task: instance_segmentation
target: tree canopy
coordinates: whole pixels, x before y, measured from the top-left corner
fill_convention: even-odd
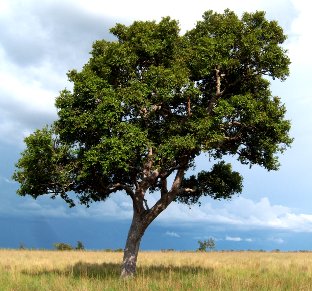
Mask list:
[[[266,20],[264,12],[244,13],[240,19],[233,11],[225,10],[223,14],[207,11],[193,29],[181,36],[178,22],[165,16],[160,22],[150,21],[136,21],[128,26],[117,24],[110,32],[116,37],[115,41],[98,40],[94,42],[90,58],[81,71],[71,70],[67,76],[74,85],[73,90],[63,90],[56,99],[58,118],[52,125],[36,131],[25,139],[26,148],[17,164],[14,179],[20,183],[18,194],[36,196],[50,194],[52,198],[59,195],[72,207],[77,201],[88,206],[91,202],[104,200],[117,191],[124,191],[133,201],[134,215],[125,250],[123,271],[125,275],[134,274],[137,253],[140,241],[148,225],[173,201],[189,204],[198,203],[201,196],[210,196],[215,199],[227,199],[242,191],[242,176],[222,159],[229,154],[235,157],[244,165],[259,165],[269,170],[278,170],[278,157],[292,142],[289,136],[290,122],[284,118],[286,110],[278,97],[272,96],[269,78],[284,80],[288,75],[290,61],[282,44],[287,39],[277,22]],[[198,173],[195,169],[195,158],[203,153],[207,155],[207,169]],[[152,206],[147,206],[146,195],[153,192],[159,193],[159,200]],[[173,183],[169,185],[168,177],[172,177]],[[192,175],[187,174],[189,169],[193,170]],[[135,261],[129,257],[135,253]]]

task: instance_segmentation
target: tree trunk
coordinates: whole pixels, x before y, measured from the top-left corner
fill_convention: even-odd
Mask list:
[[[138,191],[143,200],[135,199],[139,197],[132,195],[133,203],[133,217],[131,225],[129,230],[125,248],[121,272],[121,278],[126,278],[133,277],[136,272],[136,268],[137,258],[141,240],[143,236],[145,231],[150,224],[162,211],[166,209],[168,205],[172,202],[178,191],[181,185],[185,170],[185,168],[180,168],[177,172],[176,176],[172,185],[170,192],[165,192],[162,188],[162,196],[155,204],[150,210],[147,205],[146,210],[143,205],[144,201],[144,195]],[[166,183],[163,183],[162,187],[166,187]]]
[[[141,240],[144,233],[145,229],[143,222],[139,214],[134,209],[132,222],[129,230],[125,248],[124,250],[124,254],[121,272],[121,278],[126,278],[134,276],[136,272],[136,268],[137,258]]]

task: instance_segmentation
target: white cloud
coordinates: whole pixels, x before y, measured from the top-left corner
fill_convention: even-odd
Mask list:
[[[236,237],[226,236],[225,240],[230,241],[238,242],[242,241],[242,238],[238,237]]]
[[[307,1],[303,0],[291,0],[297,12],[297,16],[292,23],[290,31],[290,42],[287,47],[289,51],[289,53],[291,60],[294,65],[299,65],[310,66],[312,62],[310,55],[310,49],[312,44],[311,33],[311,26],[312,22],[311,19],[310,10],[307,6]]]
[[[241,197],[236,197],[233,201],[221,203],[219,207],[216,202],[212,207],[212,204],[208,202],[203,203],[201,207],[195,206],[191,208],[181,204],[171,204],[168,209],[162,213],[158,219],[162,223],[170,223],[174,222],[187,223],[207,223],[217,225],[226,225],[239,228],[276,229],[287,230],[297,232],[312,232],[312,214],[297,213],[292,209],[288,207],[280,205],[272,205],[268,197],[264,197],[257,201]]]
[[[211,225],[226,228],[246,230],[260,229],[275,230],[281,230],[295,232],[312,232],[312,214],[301,213],[297,213],[291,208],[280,205],[272,205],[268,198],[264,197],[258,201],[239,197],[230,202],[220,203],[219,207],[208,202],[203,203],[201,207],[195,206],[190,209],[185,205],[179,204],[172,204],[155,220],[164,225],[178,225],[198,223],[205,225]],[[49,199],[45,198],[34,200],[21,201],[19,205],[14,205],[14,210],[12,209],[16,214],[41,214],[47,216],[57,216],[86,217],[99,219],[128,220],[132,218],[132,206],[130,198],[123,193],[119,193],[111,196],[107,201],[94,203],[88,208],[79,205],[74,208],[68,209],[66,204],[60,198],[53,202]],[[232,236],[226,236],[225,240],[252,242],[252,238],[244,238]],[[178,237],[178,233],[167,231],[166,235]],[[10,211],[10,210],[7,207],[1,211]],[[149,199],[149,206],[152,206],[151,199]]]
[[[196,0],[192,2],[185,0],[174,0],[170,1],[162,0],[151,2],[140,0],[127,1],[123,0],[110,1],[108,4],[100,0],[91,0],[87,2],[83,1],[74,1],[91,13],[98,15],[105,15],[114,18],[126,20],[143,19],[152,19],[159,20],[161,17],[169,15],[178,20],[179,20],[182,26],[188,29],[194,25],[201,17],[204,11],[211,10],[222,12],[228,8],[235,11],[240,14],[245,11],[266,10],[273,11],[276,17],[282,17],[277,13],[282,10],[289,9],[290,1],[281,0],[277,0],[273,2],[268,0],[261,0],[256,3],[248,0],[243,0],[234,2],[231,0],[221,0],[213,2],[208,2],[204,0]],[[124,9],[120,9],[121,6]],[[285,12],[283,16],[285,17]]]
[[[182,237],[177,233],[172,231],[168,231],[164,234],[167,236],[178,238]]]
[[[230,236],[226,236],[225,239],[227,241],[239,242],[243,241],[248,242],[253,242],[253,239],[249,238],[234,237]]]
[[[62,218],[69,217],[69,215],[67,211],[66,205],[56,205],[53,207],[40,203],[36,202],[38,201],[28,199],[20,204],[16,207],[15,206],[14,212],[17,214],[22,213],[27,216],[28,215],[34,216],[49,217]]]
[[[5,1],[0,1],[0,15],[6,15],[9,11],[9,3]]]
[[[0,185],[5,183],[11,188],[3,187],[0,190],[0,196],[3,200],[0,204],[0,215],[28,216],[32,216],[72,218],[90,218],[100,220],[130,220],[132,217],[132,206],[130,202],[130,198],[122,193],[118,193],[114,195],[106,201],[93,203],[92,203],[88,209],[86,206],[77,204],[76,207],[70,208],[68,206],[59,196],[53,202],[49,195],[40,196],[35,200],[29,196],[21,197],[14,193],[16,191],[14,183],[9,183],[6,178],[0,177]]]
[[[269,238],[268,240],[273,242],[274,243],[283,244],[285,242],[284,239],[280,238],[272,237],[274,238]]]

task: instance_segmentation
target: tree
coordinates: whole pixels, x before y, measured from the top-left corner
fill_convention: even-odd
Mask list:
[[[179,33],[178,22],[167,17],[158,22],[152,21],[137,21],[128,26],[117,24],[110,32],[116,37],[115,41],[98,40],[94,43],[90,59],[80,72],[73,70],[68,73],[69,80],[74,84],[73,91],[63,90],[56,100],[58,119],[50,126],[37,131],[25,138],[26,148],[19,159],[13,178],[20,183],[19,194],[35,197],[49,193],[53,199],[59,195],[72,207],[77,201],[88,206],[91,202],[104,201],[118,191],[123,191],[133,201],[133,216],[124,251],[122,278],[135,274],[138,251],[143,234],[152,221],[174,201],[191,205],[199,202],[200,197],[209,196],[215,199],[230,199],[233,195],[242,191],[242,176],[221,158],[230,155],[235,156],[242,164],[259,165],[269,170],[278,170],[278,155],[290,145],[292,140],[289,136],[290,122],[284,118],[286,110],[278,97],[273,97],[270,91],[269,77],[284,80],[288,74],[289,59],[281,45],[286,38],[277,22],[266,20],[264,12],[246,13],[240,18],[227,9],[222,15],[208,10],[194,28],[183,35]],[[206,171],[195,172],[195,158],[204,153],[207,158]],[[160,196],[155,205],[148,205],[146,197],[153,192]]]
[[[199,246],[198,251],[202,251],[206,252],[208,247],[211,250],[215,248],[215,240],[213,238],[209,238],[208,240],[201,241],[199,240],[198,242]]]
[[[206,252],[206,243],[207,242],[198,240],[199,248],[198,246],[198,251],[204,252],[205,250]]]
[[[214,239],[213,238],[209,238],[206,242],[207,249],[208,247],[211,251],[212,250],[215,248],[216,244]]]
[[[20,242],[19,247],[20,250],[26,250],[27,249],[25,244],[22,242]]]
[[[84,245],[81,241],[77,241],[77,245],[75,249],[78,250],[85,250],[85,246]]]
[[[56,250],[62,250],[60,251],[69,250],[73,250],[73,248],[70,244],[64,243],[55,243],[53,244]]]

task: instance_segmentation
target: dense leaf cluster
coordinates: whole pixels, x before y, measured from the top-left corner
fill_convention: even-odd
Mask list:
[[[18,163],[14,178],[21,184],[19,194],[36,196],[48,193],[61,196],[72,206],[75,202],[67,195],[72,191],[76,192],[81,203],[86,204],[92,201],[104,200],[112,193],[124,189],[133,199],[135,191],[159,190],[162,196],[170,192],[165,185],[169,176],[180,170],[186,171],[194,165],[194,158],[204,152],[213,160],[221,159],[225,155],[235,155],[242,164],[258,164],[269,170],[276,170],[278,166],[277,154],[289,146],[292,140],[288,135],[290,124],[285,118],[285,108],[278,97],[273,97],[270,91],[268,77],[284,80],[288,74],[289,59],[281,45],[286,38],[276,22],[266,20],[263,12],[245,13],[240,20],[232,11],[227,10],[222,14],[206,12],[195,28],[181,36],[177,21],[165,17],[158,23],[151,21],[137,21],[129,26],[118,24],[110,30],[116,36],[116,41],[99,40],[94,43],[90,59],[80,72],[73,70],[68,73],[69,80],[74,84],[73,92],[64,89],[56,100],[59,118],[51,127],[36,131],[25,140],[27,146]],[[213,165],[207,162],[207,170],[183,179],[174,195],[174,200],[189,204],[198,202],[200,197],[208,195],[216,199],[228,198],[242,190],[242,178],[239,173],[232,171],[231,166],[221,160]]]

